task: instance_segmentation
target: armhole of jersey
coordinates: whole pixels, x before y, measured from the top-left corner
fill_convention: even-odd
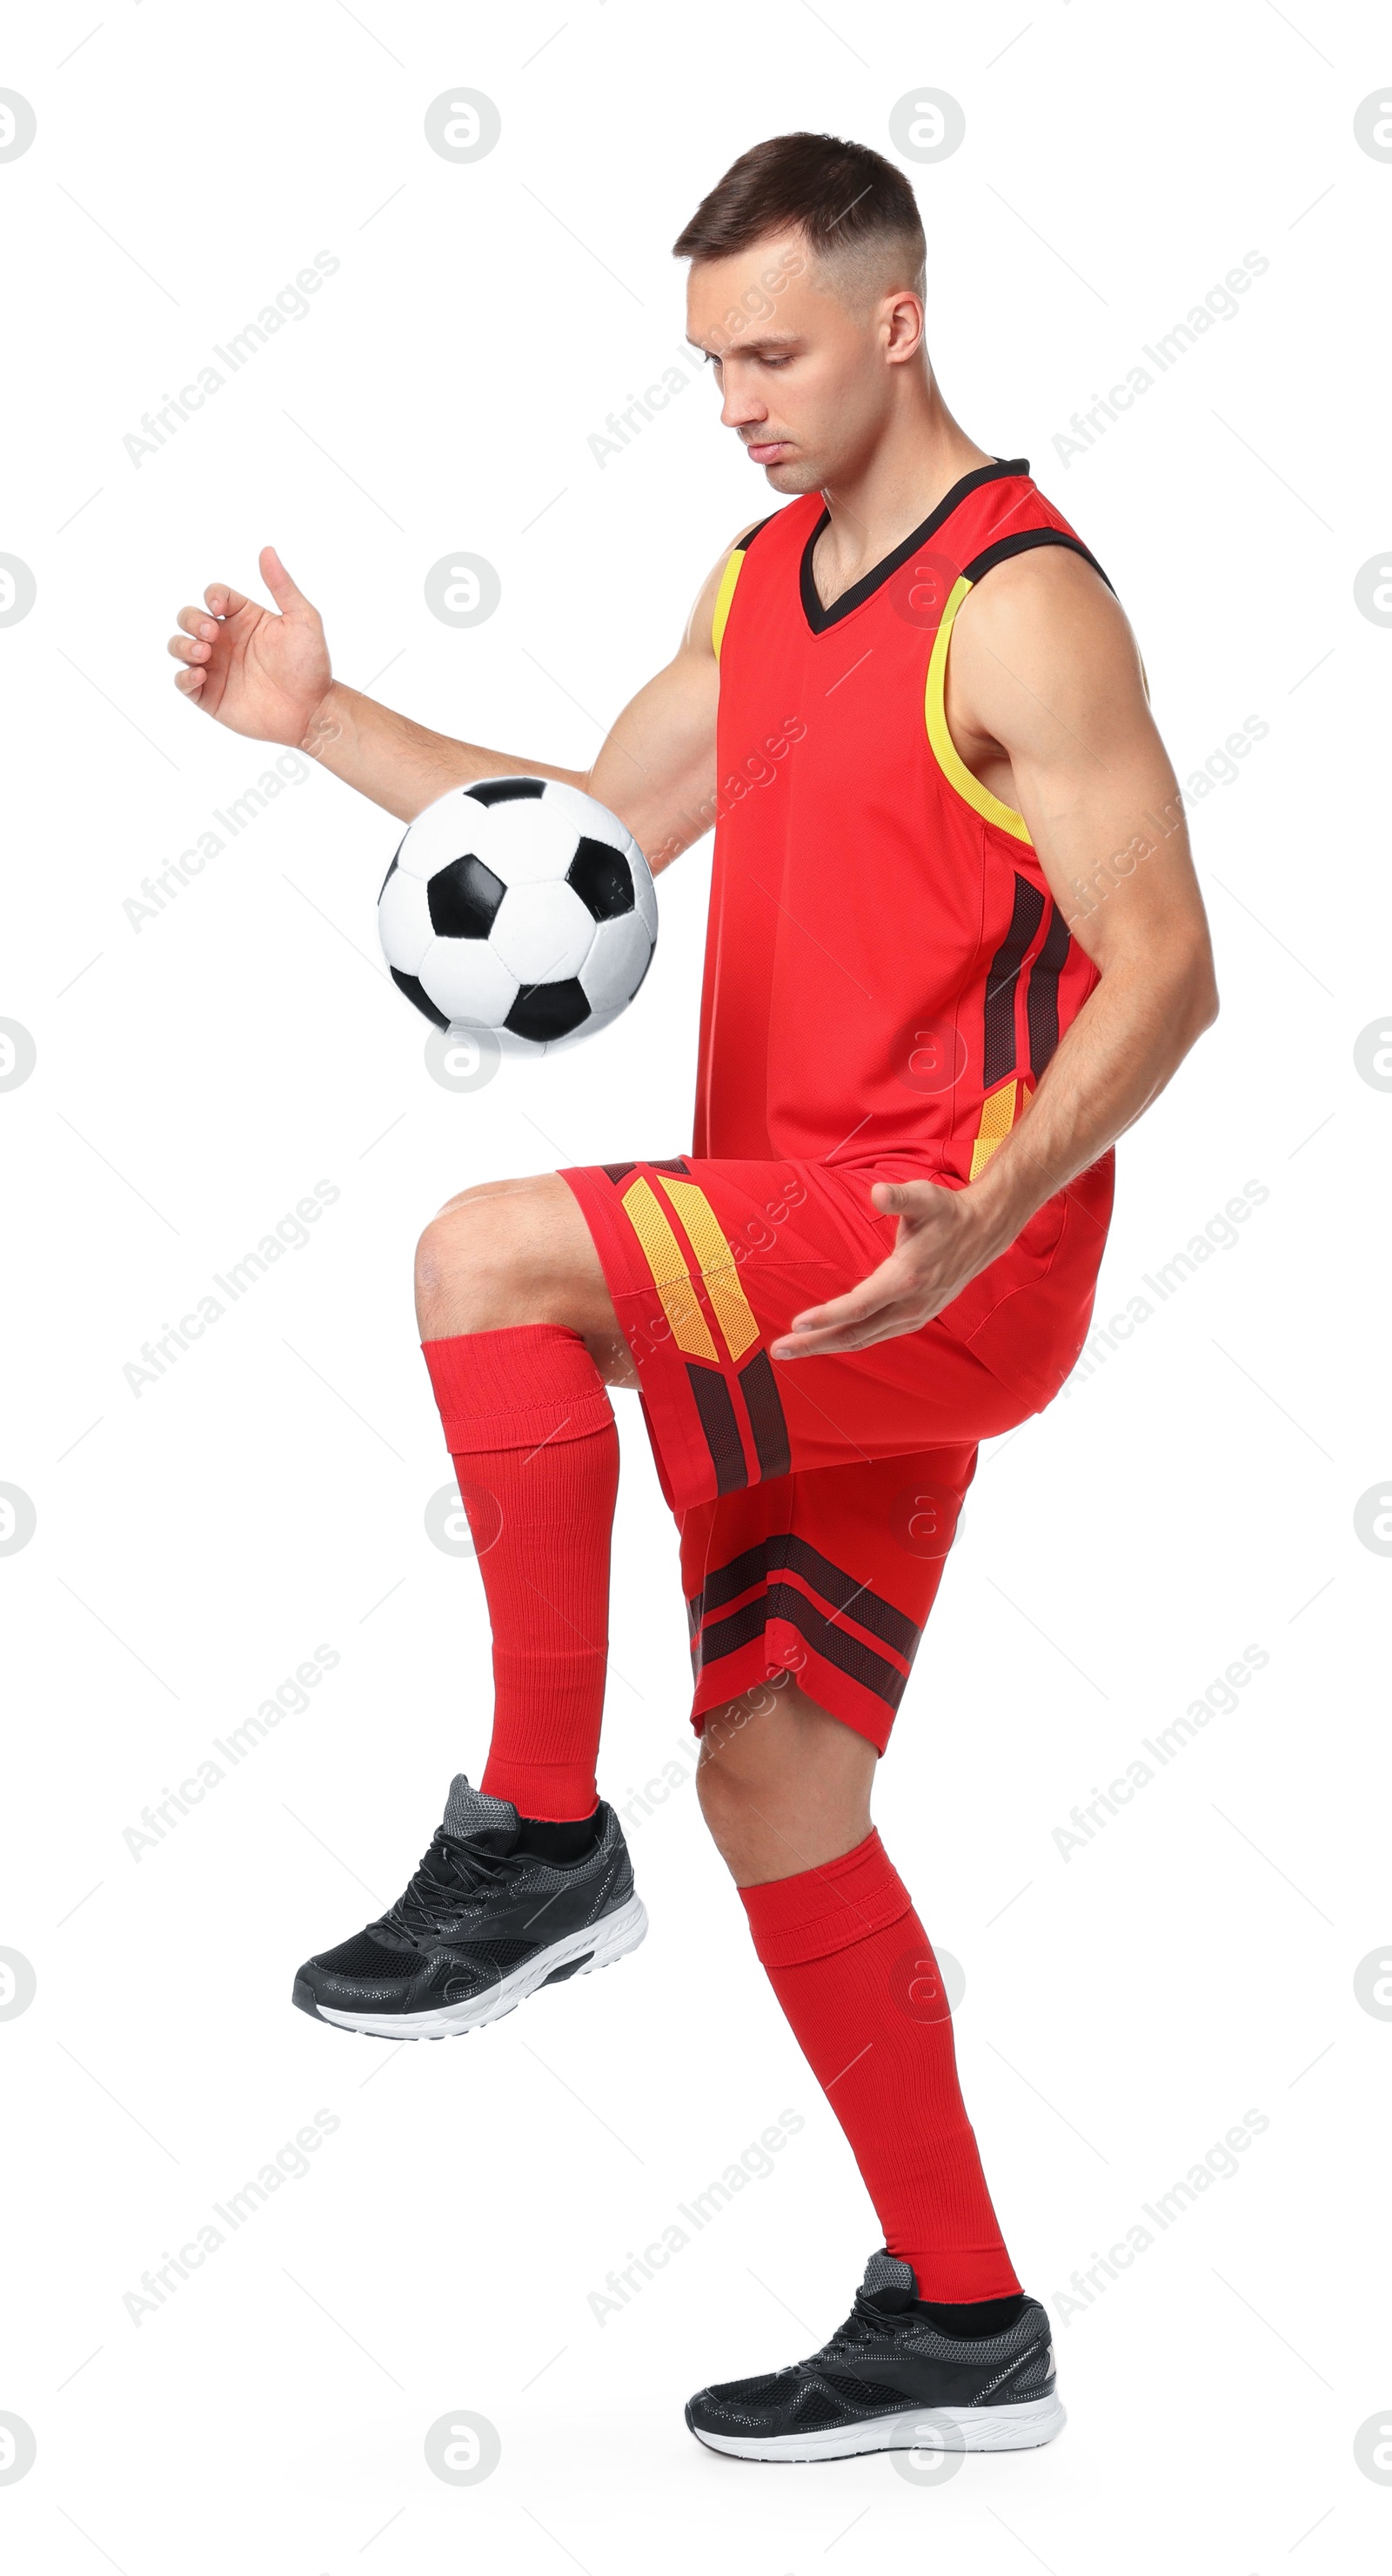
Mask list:
[[[722,641],[734,593],[747,551],[755,539],[770,522],[768,518],[752,527],[731,553],[726,563],[718,590],[712,617],[711,640],[715,658],[719,662]]]
[[[1031,847],[1031,837],[1022,816],[999,800],[968,770],[951,738],[945,714],[945,686],[949,644],[954,620],[973,583],[964,575],[957,579],[948,597],[934,641],[928,671],[925,694],[925,717],[930,746],[938,765],[950,785],[977,814]]]
[[[1083,556],[1111,589],[1106,573],[1080,541],[1059,530],[1048,527],[1016,533],[988,547],[968,565],[949,595],[933,644],[925,691],[925,719],[931,749],[944,776],[968,805],[983,818],[1031,848],[1033,839],[1022,816],[991,793],[963,763],[949,732],[945,709],[945,689],[951,630],[961,606],[972,586],[996,563],[1042,545],[1060,545]]]

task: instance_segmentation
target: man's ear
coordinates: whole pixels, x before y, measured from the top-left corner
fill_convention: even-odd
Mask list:
[[[891,363],[904,363],[916,355],[923,345],[925,321],[923,307],[917,296],[908,290],[903,290],[886,299],[884,310],[886,333],[886,354]]]

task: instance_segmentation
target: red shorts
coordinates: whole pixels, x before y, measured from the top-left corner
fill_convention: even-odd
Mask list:
[[[975,1467],[979,1440],[1007,1431],[1046,1402],[1075,1359],[1084,1331],[1067,1299],[1041,1297],[1065,1219],[1053,1201],[989,1271],[924,1328],[853,1353],[774,1363],[768,1349],[799,1311],[849,1290],[893,1249],[897,1221],[877,1214],[868,1195],[874,1181],[912,1176],[901,1156],[858,1166],[681,1158],[564,1171],[588,1224],[631,1352],[662,1489],[678,1522],[695,1672],[693,1721],[750,1688],[794,1673],[811,1698],[884,1749]],[[968,1345],[994,1317],[993,1362],[1002,1343],[999,1317],[1012,1304],[1019,1310],[1014,1343],[1028,1356],[1005,1377]]]

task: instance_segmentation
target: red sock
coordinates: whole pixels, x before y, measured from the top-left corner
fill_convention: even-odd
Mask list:
[[[607,1391],[579,1334],[543,1324],[434,1340],[422,1345],[478,1556],[492,1626],[495,1705],[490,1753],[480,1786],[532,1818],[560,1821],[586,1818],[598,1803],[595,1773],[606,1673],[610,1535],[617,1489],[618,1439]]]
[[[957,2303],[1007,2296],[1020,2289],[998,2227],[958,2086],[952,2032],[933,1953],[906,1891],[874,1830],[859,1847],[817,1869],[740,1890],[757,1951],[791,2027],[845,2132],[881,2223],[887,2251],[914,2266],[921,2298]]]

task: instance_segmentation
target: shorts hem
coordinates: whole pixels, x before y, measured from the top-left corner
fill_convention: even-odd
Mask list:
[[[826,1712],[871,1742],[879,1755],[885,1753],[897,1710],[805,1645],[797,1666],[770,1666],[768,1647],[763,1634],[701,1671],[696,1680],[691,1716],[693,1731],[700,1737],[709,1713],[750,1690],[762,1686],[774,1692],[789,1678]]]

